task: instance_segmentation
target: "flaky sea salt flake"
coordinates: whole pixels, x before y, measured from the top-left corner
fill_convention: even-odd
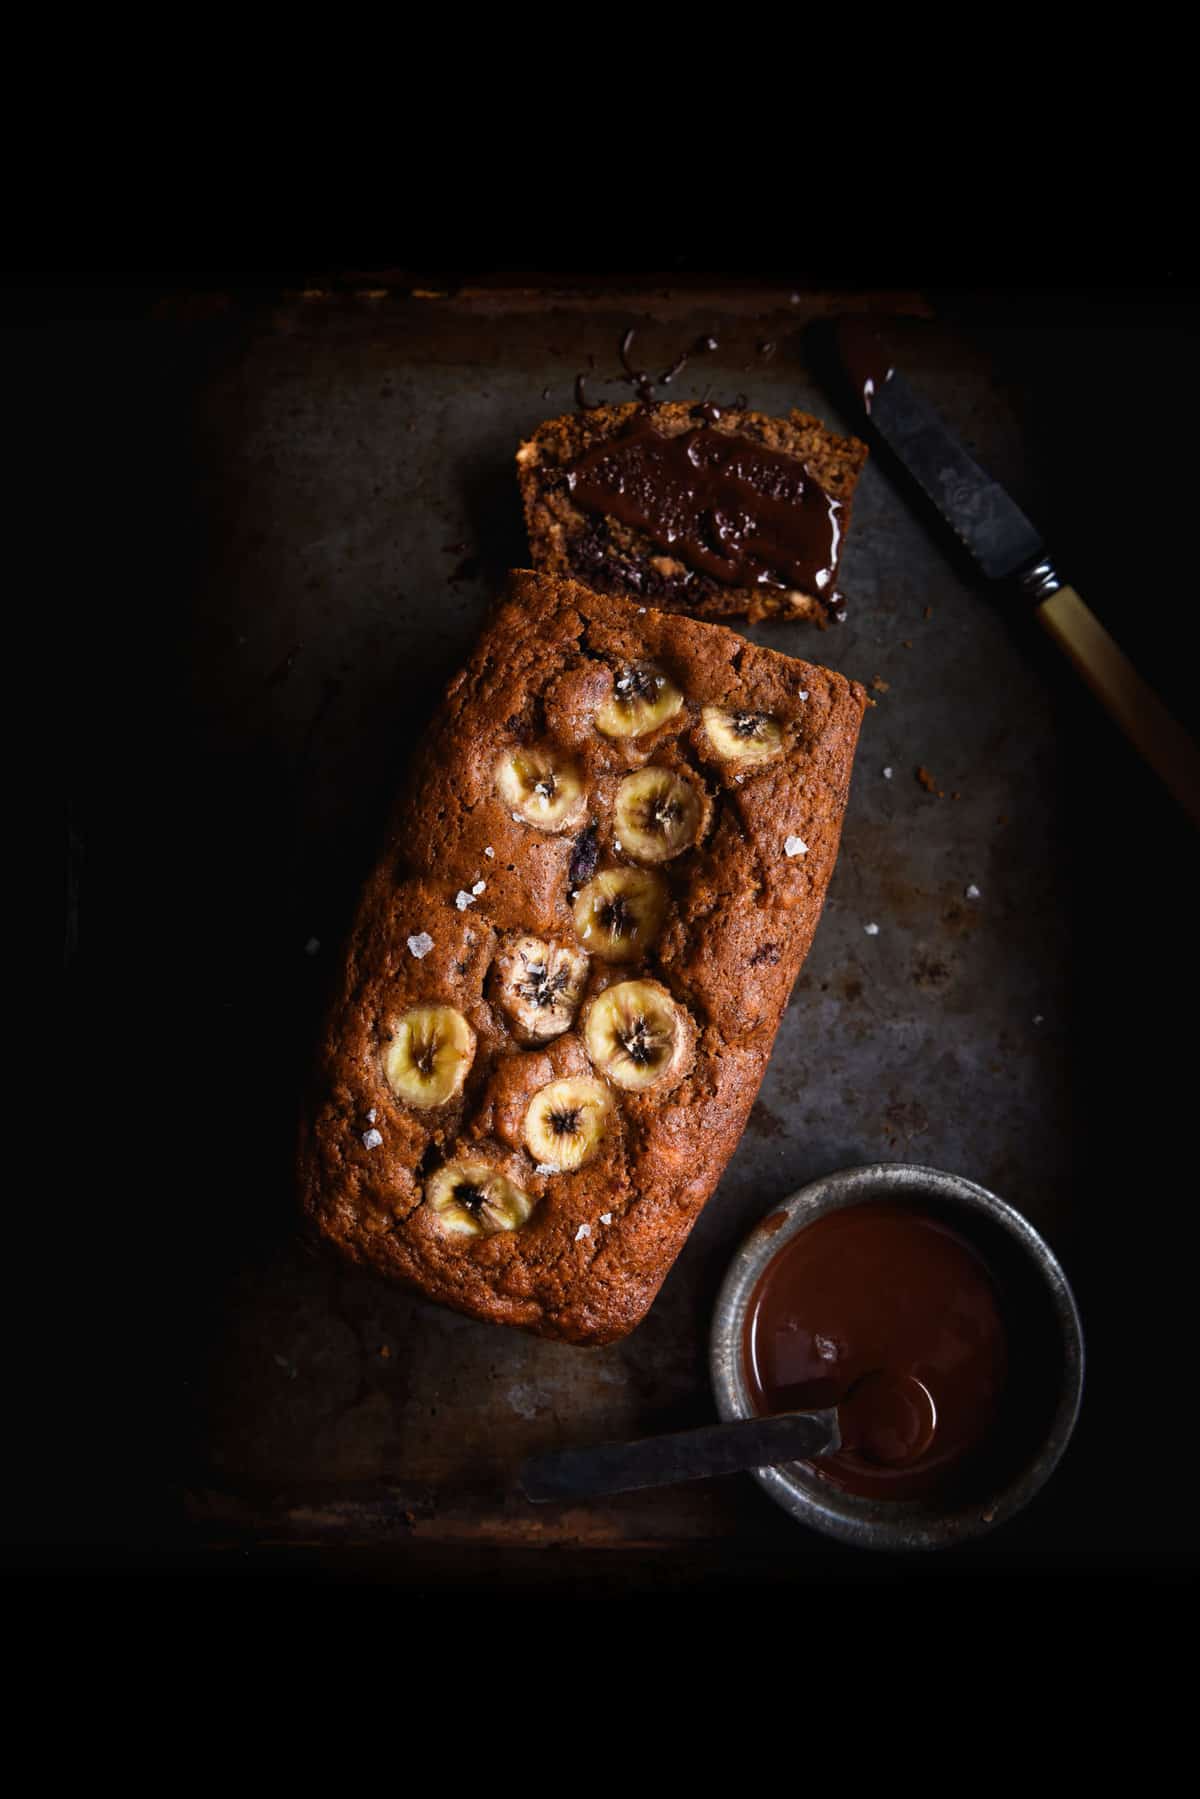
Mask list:
[[[374,1127],[362,1133],[362,1141],[365,1148],[369,1150],[379,1147],[383,1142],[382,1134]]]
[[[456,895],[455,902],[457,908],[460,912],[465,910],[474,903],[474,895],[464,890],[459,890]]]
[[[784,846],[786,856],[790,858],[808,853],[808,846],[798,835],[790,835],[785,839]]]
[[[482,879],[474,884],[471,891],[473,896],[477,896],[484,892],[486,887],[486,882]]]
[[[883,779],[892,780],[894,771],[892,766],[888,765],[882,769]]]
[[[611,1212],[607,1212],[600,1215],[600,1222],[606,1225],[611,1225],[613,1221],[613,1215]]]
[[[864,925],[864,930],[866,934],[873,937],[878,935],[880,930],[878,923],[874,922],[869,922]]]
[[[495,853],[493,846],[489,845],[484,847],[484,856],[490,859],[494,859]]]
[[[965,888],[965,897],[969,900],[978,900],[981,896],[981,890],[976,884],[972,883]]]
[[[413,957],[419,960],[428,954],[434,946],[434,940],[426,931],[408,937],[407,944],[409,950]]]
[[[590,1224],[585,1223],[580,1225],[575,1235],[575,1241],[577,1242],[591,1235],[591,1228]]]

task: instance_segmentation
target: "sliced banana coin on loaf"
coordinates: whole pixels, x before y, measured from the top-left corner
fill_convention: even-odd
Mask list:
[[[648,869],[616,868],[599,872],[577,895],[573,909],[574,925],[580,941],[589,951],[607,962],[628,963],[647,955],[666,917],[667,895],[661,879]]]
[[[450,1102],[461,1089],[474,1058],[477,1039],[474,1031],[462,1014],[451,1006],[424,1006],[411,1009],[393,1022],[383,1055],[384,1073],[394,1095],[408,1104],[424,1110]]]
[[[691,1064],[696,1029],[688,1013],[659,981],[643,979],[619,982],[603,991],[588,1007],[584,1028],[587,1051],[598,1072],[617,1086],[632,1093],[655,1089],[663,1094],[676,1085]]]
[[[623,778],[617,790],[613,819],[615,842],[620,851],[639,861],[656,864],[676,858],[695,845],[705,819],[708,803],[694,783],[664,767],[650,765]]]
[[[599,1153],[614,1110],[613,1096],[601,1081],[587,1077],[553,1081],[535,1094],[526,1114],[524,1130],[526,1146],[541,1170],[556,1172],[568,1172],[581,1168]]]
[[[553,939],[545,940],[529,934],[510,938],[496,958],[492,973],[492,991],[497,1004],[505,1015],[516,1039],[530,1045],[546,1042],[568,1030],[573,1023],[588,975],[588,957],[577,947]]]
[[[529,1195],[485,1161],[462,1157],[446,1164],[429,1177],[425,1190],[425,1202],[436,1217],[441,1230],[450,1235],[479,1236],[518,1229],[531,1215],[535,1202]]]
[[[612,697],[596,712],[596,728],[606,736],[617,739],[643,736],[657,729],[679,713],[684,703],[684,697],[678,686],[660,669],[647,662],[620,667],[615,674]]]
[[[518,748],[504,752],[496,766],[496,784],[505,803],[520,820],[544,831],[555,833],[574,828],[583,818],[587,803],[583,782],[577,768],[569,760],[543,748]]]
[[[707,739],[718,756],[723,760],[753,763],[769,760],[782,753],[785,746],[784,733],[778,721],[764,713],[751,710],[735,710],[714,706],[707,706],[702,709],[702,721]]]

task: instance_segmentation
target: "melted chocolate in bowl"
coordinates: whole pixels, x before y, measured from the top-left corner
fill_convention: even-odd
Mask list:
[[[976,1246],[939,1217],[897,1206],[866,1203],[827,1213],[796,1234],[767,1266],[750,1299],[744,1337],[745,1370],[752,1403],[759,1413],[840,1405],[844,1448],[810,1467],[842,1490],[877,1499],[910,1499],[938,1495],[969,1482],[1010,1434],[1006,1403],[1012,1395],[1012,1359],[1004,1296],[995,1271]]]

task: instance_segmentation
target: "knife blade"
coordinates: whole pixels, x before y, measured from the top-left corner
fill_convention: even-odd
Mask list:
[[[1001,486],[986,473],[943,424],[934,410],[895,369],[873,392],[869,414],[871,423],[929,498],[990,580],[1006,579],[1037,563],[1046,554],[1041,534]]]
[[[1061,581],[1037,528],[996,481],[975,461],[934,410],[891,363],[879,333],[861,318],[846,318],[836,328],[837,351],[873,428],[991,581],[1011,581],[1032,600],[1040,623],[1196,824],[1200,825],[1200,751],[1075,590]]]
[[[556,1452],[528,1460],[520,1471],[519,1484],[526,1497],[533,1502],[563,1501],[705,1478],[834,1453],[842,1446],[837,1409],[832,1408],[741,1420],[627,1443],[611,1443]]]

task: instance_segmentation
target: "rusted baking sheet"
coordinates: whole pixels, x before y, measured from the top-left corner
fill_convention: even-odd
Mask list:
[[[191,1028],[197,1048],[191,1105],[208,1121],[192,1177],[202,1255],[188,1301],[186,1535],[194,1543],[360,1544],[602,1548],[614,1555],[759,1542],[811,1558],[844,1555],[793,1527],[746,1478],[536,1513],[511,1493],[518,1460],[548,1446],[688,1426],[711,1416],[705,1357],[709,1313],[724,1266],[741,1237],[784,1195],[819,1173],[871,1159],[910,1159],[968,1173],[1021,1205],[1071,1262],[1089,1153],[1068,1057],[1080,865],[1060,853],[1078,815],[1076,742],[1104,769],[1119,765],[1079,696],[988,600],[874,461],[862,480],[842,573],[849,619],[823,633],[801,625],[758,626],[751,635],[864,680],[871,694],[840,856],[824,917],[745,1139],[646,1322],[625,1343],[587,1352],[471,1322],[306,1253],[296,1238],[291,1153],[296,1108],[330,970],[402,765],[441,685],[466,653],[497,578],[525,555],[512,458],[519,436],[571,404],[579,371],[603,394],[631,324],[639,362],[661,369],[701,333],[720,343],[679,377],[677,396],[745,394],[758,409],[806,408],[847,429],[808,368],[803,326],[846,305],[912,315],[900,329],[907,370],[1021,502],[1037,507],[1025,397],[911,296],[815,294],[788,288],[609,292],[440,288],[371,275],[269,295],[167,296],[148,331],[186,423],[190,490],[195,882],[178,900],[189,936]],[[1060,1517],[1050,1495],[1034,1510],[1049,1526]]]

